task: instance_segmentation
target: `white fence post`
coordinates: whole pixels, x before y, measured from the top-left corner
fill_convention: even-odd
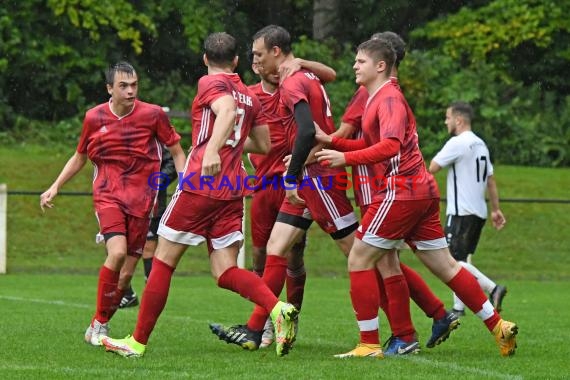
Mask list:
[[[246,216],[247,212],[246,207],[246,200],[244,196],[243,203],[243,207],[244,211],[242,221],[242,229],[244,237],[244,240],[242,245],[239,251],[237,259],[237,263],[239,268],[245,268],[245,247],[246,241],[245,243],[246,223]]]
[[[0,184],[0,274],[5,274],[6,272],[7,243],[7,184]]]

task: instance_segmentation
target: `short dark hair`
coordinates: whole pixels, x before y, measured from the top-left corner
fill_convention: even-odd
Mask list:
[[[365,52],[376,61],[385,61],[387,68],[388,72],[390,72],[395,62],[396,58],[396,54],[393,48],[391,43],[387,39],[381,38],[377,38],[366,41],[362,43],[358,46],[357,51],[361,51]]]
[[[456,115],[458,114],[464,117],[470,124],[472,120],[474,115],[474,111],[472,106],[468,103],[463,101],[456,101],[452,103],[451,103],[449,107],[451,110],[452,114]]]
[[[204,46],[205,54],[209,62],[216,65],[231,65],[237,54],[237,44],[235,38],[226,32],[217,32],[209,35],[204,42]]]
[[[122,72],[127,74],[130,76],[136,75],[136,72],[133,66],[129,62],[121,61],[114,64],[109,65],[105,73],[106,84],[112,86],[114,82],[115,74],[118,72]]]
[[[289,54],[291,51],[291,37],[288,31],[284,28],[280,26],[276,25],[268,25],[255,33],[253,37],[253,42],[263,37],[265,46],[269,50],[275,46],[279,47],[284,54]]]
[[[386,32],[376,33],[371,36],[371,39],[376,39],[383,38],[387,40],[391,43],[394,50],[396,54],[396,59],[395,64],[397,68],[402,60],[405,58],[406,50],[406,44],[402,38],[397,34],[393,32],[389,31],[384,31]]]

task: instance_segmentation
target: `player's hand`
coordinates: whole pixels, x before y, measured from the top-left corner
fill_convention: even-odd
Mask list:
[[[327,149],[323,149],[315,154],[319,163],[322,165],[327,161],[329,167],[341,167],[346,165],[345,157],[343,152],[339,152],[334,150]]]
[[[45,213],[45,208],[53,208],[54,205],[51,202],[56,196],[58,192],[57,188],[53,186],[40,195],[40,207],[43,213],[44,211]]]
[[[315,121],[314,124],[316,133],[315,136],[315,140],[320,143],[327,145],[330,145],[332,142],[332,137],[324,132]]]
[[[285,169],[285,174],[286,174],[289,168],[292,156],[291,154],[287,155],[282,160],[285,166],[286,170]]]
[[[297,192],[297,188],[293,188],[295,189],[287,189],[286,192],[286,196],[289,202],[294,205],[299,206],[304,205],[305,201],[301,198],[299,196]]]
[[[492,221],[493,225],[497,230],[501,230],[505,225],[506,223],[506,219],[502,213],[500,209],[496,211],[492,211],[491,214]]]
[[[221,159],[218,153],[209,153],[206,151],[203,158],[202,163],[202,171],[201,176],[214,176],[218,174],[221,170]]]
[[[297,58],[293,58],[295,59],[284,62],[280,65],[278,70],[280,78],[280,82],[291,76],[302,68],[301,61],[301,59]]]

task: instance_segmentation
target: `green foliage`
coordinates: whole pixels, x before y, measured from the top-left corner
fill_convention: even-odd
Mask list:
[[[566,2],[557,3],[549,1],[523,0],[495,0],[488,5],[475,10],[465,7],[455,14],[446,18],[428,23],[426,27],[416,30],[411,34],[415,38],[424,38],[443,42],[441,46],[444,53],[456,59],[467,58],[474,64],[484,62],[493,55],[497,58],[506,56],[509,52],[524,43],[528,42],[542,48],[550,46],[553,42],[553,35],[561,29],[566,32],[570,31],[567,15],[570,10],[570,4]],[[569,47],[563,50],[568,53]]]
[[[337,2],[340,17],[333,38],[323,41],[311,40],[313,2],[305,0],[287,0],[276,2],[251,2],[182,0],[133,2],[121,0],[31,0],[3,2],[0,12],[0,142],[19,142],[30,140],[45,143],[53,137],[55,142],[70,141],[69,124],[76,124],[87,108],[107,100],[102,74],[108,64],[120,60],[129,60],[136,66],[141,85],[139,95],[142,100],[167,106],[174,110],[188,110],[198,78],[206,72],[202,59],[202,41],[211,32],[225,30],[238,39],[241,59],[237,70],[248,83],[254,81],[246,56],[253,33],[268,23],[277,23],[287,28],[295,39],[294,49],[296,56],[320,61],[336,69],[337,81],[326,85],[335,117],[338,121],[356,88],[352,68],[353,48],[376,31],[395,30],[408,41],[408,54],[400,69],[400,81],[417,118],[421,147],[428,160],[434,155],[446,139],[443,116],[449,102],[460,99],[472,102],[477,112],[474,129],[486,139],[499,162],[530,165],[570,166],[568,153],[570,121],[568,110],[570,86],[566,73],[570,58],[570,25],[567,21],[570,3],[547,0],[475,0],[459,2],[419,0],[411,7],[409,2],[397,0],[386,4],[370,0]]]
[[[566,152],[570,144],[568,136],[570,129],[567,106],[570,87],[562,77],[569,62],[566,58],[568,47],[560,42],[569,40],[570,25],[562,17],[570,8],[566,3],[555,4],[545,1],[497,0],[477,9],[463,8],[457,13],[430,23],[411,32],[412,44],[424,48],[410,51],[401,67],[401,80],[408,98],[416,113],[423,150],[428,160],[436,153],[446,137],[443,123],[444,113],[449,103],[456,100],[468,101],[474,106],[477,116],[474,122],[474,130],[488,142],[496,161],[504,163],[545,166],[566,166],[570,164]],[[528,56],[526,61],[537,64],[526,71],[516,60]],[[560,46],[560,50],[548,55],[544,50],[553,51],[553,46]],[[547,62],[535,60],[534,54]]]
[[[130,2],[111,0],[48,0],[48,5],[53,11],[56,16],[66,15],[73,26],[78,29],[84,29],[88,31],[90,38],[96,41],[100,40],[101,34],[106,32],[106,28],[110,27],[121,40],[126,40],[131,41],[131,45],[135,52],[139,54],[142,52],[141,28],[143,28],[148,32],[156,34],[156,27],[150,18],[146,15],[136,10]]]
[[[301,36],[298,41],[293,44],[293,49],[295,56],[317,61],[322,62],[334,68],[337,73],[337,77],[335,81],[325,85],[331,102],[331,107],[335,120],[340,120],[346,106],[357,88],[357,86],[354,81],[354,74],[351,63],[354,61],[354,52],[349,44],[345,44],[341,46],[337,45],[334,40],[330,40],[323,42],[318,42],[310,39],[306,36]]]

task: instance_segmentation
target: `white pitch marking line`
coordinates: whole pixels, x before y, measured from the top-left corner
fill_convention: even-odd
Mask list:
[[[401,358],[434,367],[446,369],[453,371],[456,373],[461,371],[475,374],[476,375],[508,380],[523,380],[523,377],[516,375],[505,374],[497,372],[483,370],[476,368],[460,366],[456,364],[448,362],[441,362],[430,360],[425,358],[410,356],[401,356]],[[30,302],[57,305],[82,308],[92,308],[93,306],[84,304],[70,303],[59,300],[47,300],[27,298],[10,296],[0,295],[0,300],[4,299],[4,300],[20,302]],[[195,323],[209,323],[212,321],[198,320],[185,316],[178,316],[165,314],[164,317],[174,319],[182,320]],[[319,340],[325,343],[332,344],[336,344],[337,342]],[[75,369],[67,369],[71,371],[75,371]],[[34,369],[36,367],[30,367],[30,369]],[[9,368],[5,367],[0,367],[1,368]]]
[[[523,376],[507,374],[471,367],[460,366],[452,362],[443,362],[431,360],[424,357],[420,357],[408,355],[399,357],[407,360],[417,363],[428,365],[433,367],[445,369],[453,371],[455,373],[471,373],[478,376],[482,377],[491,378],[489,377],[508,380],[523,380]]]
[[[36,371],[40,370],[58,373],[62,373],[80,375],[80,374],[99,375],[103,375],[108,373],[108,369],[104,368],[98,369],[76,368],[66,367],[57,368],[40,366],[24,365],[1,365],[0,369],[16,371]],[[189,378],[191,374],[187,372],[157,370],[153,369],[147,371],[153,374],[156,374],[162,377],[167,376],[174,377]],[[133,370],[126,370],[112,369],[113,373],[118,375],[122,374],[130,376],[133,375]],[[139,371],[135,371],[136,374]],[[193,373],[192,377],[194,377]]]

